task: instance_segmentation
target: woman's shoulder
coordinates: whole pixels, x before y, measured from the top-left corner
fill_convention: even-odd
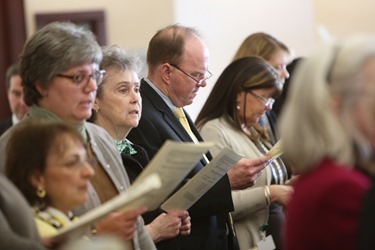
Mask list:
[[[201,130],[204,130],[216,128],[221,130],[232,129],[232,127],[230,123],[223,117],[219,117],[208,121],[204,124],[202,125]]]

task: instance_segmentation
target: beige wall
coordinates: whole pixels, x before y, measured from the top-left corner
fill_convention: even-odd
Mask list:
[[[27,33],[30,34],[35,31],[36,23],[35,18],[35,14],[53,12],[93,11],[98,10],[105,10],[107,29],[107,41],[110,43],[116,43],[127,48],[132,49],[146,48],[150,37],[161,27],[173,22],[174,17],[172,0],[153,1],[147,0],[64,0],[60,1],[52,0],[25,0],[25,13],[27,25]]]
[[[325,26],[332,36],[334,38],[340,38],[352,35],[358,33],[375,33],[375,1],[371,0],[313,0],[313,5],[315,12],[315,22]]]
[[[208,95],[215,81],[223,69],[230,61],[235,51],[244,38],[253,32],[264,31],[274,35],[287,44],[294,52],[296,56],[306,56],[321,39],[316,29],[323,25],[333,37],[343,37],[359,32],[375,32],[375,1],[371,0],[239,0],[232,1],[224,0],[162,0],[158,1],[144,0],[67,0],[60,1],[47,0],[25,0],[27,27],[28,35],[35,30],[35,13],[94,10],[105,10],[106,17],[108,42],[111,44],[115,43],[134,51],[144,56],[150,37],[160,28],[175,22],[196,27],[204,36],[211,53],[210,64],[210,69],[214,74],[207,87],[199,91],[194,103],[186,108],[194,119],[195,118]]]

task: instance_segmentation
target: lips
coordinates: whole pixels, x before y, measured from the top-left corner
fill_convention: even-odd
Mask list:
[[[86,192],[88,191],[88,184],[83,184],[85,185],[80,186],[79,189],[80,190]]]
[[[139,114],[139,110],[133,110],[128,113],[130,114],[134,114],[138,115]]]

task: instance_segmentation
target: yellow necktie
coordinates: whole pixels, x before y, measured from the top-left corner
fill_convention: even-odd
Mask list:
[[[189,124],[184,112],[182,108],[177,108],[175,112],[175,115],[179,120],[182,125],[195,143],[199,143],[198,139],[196,137],[192,131]],[[228,213],[228,223],[229,228],[226,229],[229,230],[232,232],[233,236],[237,236],[236,235],[234,228],[233,221],[232,217],[230,213]],[[206,164],[210,163],[210,162],[205,154],[203,154],[203,157],[206,162]]]
[[[194,142],[197,143],[199,142],[195,135],[193,133],[189,125],[188,121],[182,108],[177,108],[175,112],[175,115],[179,120],[182,125],[188,133]],[[232,217],[230,213],[228,213],[228,225],[229,223],[227,230],[231,231],[234,237],[236,234],[234,228],[233,221]],[[203,157],[207,164],[210,162],[205,154],[203,154]]]
[[[182,108],[177,108],[175,112],[175,116],[179,119],[180,122],[187,132],[193,141],[195,143],[199,143],[199,141],[194,134],[191,129],[187,119],[184,112]],[[207,164],[210,162],[205,154],[203,154],[203,157]]]
[[[175,115],[179,120],[182,125],[185,129],[186,131],[194,142],[196,143],[200,142],[198,140],[192,131],[189,125],[188,121],[182,108],[177,108],[175,112]]]

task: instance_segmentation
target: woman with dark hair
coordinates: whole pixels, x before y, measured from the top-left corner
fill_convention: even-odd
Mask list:
[[[79,133],[74,129],[66,124],[55,122],[43,122],[36,120],[28,120],[15,128],[9,140],[6,150],[7,155],[6,166],[6,175],[16,186],[22,193],[34,211],[34,217],[41,237],[53,236],[58,230],[70,224],[75,218],[71,210],[84,204],[88,199],[88,191],[89,181],[94,174],[94,170],[88,162],[87,154],[83,140]]]
[[[266,133],[258,124],[259,119],[266,111],[271,109],[275,99],[280,93],[282,88],[277,74],[271,65],[261,58],[255,57],[245,57],[231,63],[223,72],[218,79],[200,113],[195,121],[205,141],[213,141],[217,144],[210,150],[214,155],[219,153],[222,148],[228,147],[247,158],[255,158],[267,153],[271,146],[268,142]],[[235,209],[233,216],[240,248],[245,250],[256,247],[259,241],[265,239],[268,223],[281,231],[282,224],[274,225],[268,222],[270,205],[274,203],[282,206],[286,205],[292,192],[292,187],[284,185],[290,176],[282,160],[278,158],[267,166],[253,187],[238,191],[232,191],[232,195]],[[282,222],[284,216],[281,208],[278,215]]]
[[[233,61],[244,57],[252,56],[256,56],[265,59],[274,69],[277,73],[279,77],[279,82],[283,85],[290,75],[287,66],[290,61],[291,52],[287,46],[280,40],[270,34],[262,32],[258,32],[252,34],[245,38],[236,52]],[[279,138],[277,127],[277,117],[273,111],[274,110],[269,110],[259,119],[259,123],[265,128],[267,132],[271,143],[275,143]]]

